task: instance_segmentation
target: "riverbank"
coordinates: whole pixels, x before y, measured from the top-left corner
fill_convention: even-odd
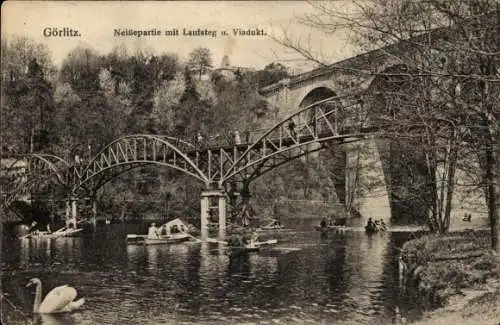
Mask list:
[[[434,309],[426,314],[423,319],[413,324],[420,325],[469,324],[500,325],[500,257],[490,249],[490,240],[488,231],[470,231],[468,232],[452,233],[442,236],[428,235],[405,243],[402,253],[406,262],[405,282],[409,285],[413,285]]]

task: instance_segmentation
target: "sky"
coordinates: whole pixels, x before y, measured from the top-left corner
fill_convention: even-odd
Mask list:
[[[270,36],[279,37],[285,28],[297,40],[309,40],[312,47],[321,51],[332,63],[347,57],[353,54],[341,36],[327,36],[297,23],[297,18],[312,10],[311,6],[305,1],[243,1],[239,2],[221,1],[187,2],[137,2],[133,1],[123,2],[92,1],[72,2],[9,1],[3,3],[1,25],[2,39],[15,35],[29,37],[37,42],[46,44],[50,50],[55,64],[60,65],[69,52],[77,46],[89,47],[102,54],[108,53],[116,46],[124,44],[131,54],[140,49],[156,53],[169,52],[177,53],[181,59],[186,59],[193,49],[200,46],[209,48],[212,54],[214,66],[218,67],[224,55],[228,55],[231,65],[260,69],[272,62],[280,62],[292,68],[292,72],[303,72],[310,69],[312,65],[296,60],[301,56],[275,42]],[[162,32],[160,36],[115,36],[115,29],[149,30],[154,28]],[[80,37],[62,37],[44,36],[45,28],[68,29],[78,30]],[[205,29],[217,31],[217,37],[203,36],[182,36],[184,27],[187,30]],[[267,35],[249,36],[233,36],[233,30],[238,28],[244,30],[263,30]],[[165,30],[179,30],[179,36],[165,36]],[[227,36],[221,35],[221,31],[227,31]]]

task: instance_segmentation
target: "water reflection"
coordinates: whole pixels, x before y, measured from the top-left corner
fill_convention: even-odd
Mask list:
[[[67,314],[35,314],[33,317],[33,324],[40,325],[71,325],[82,324],[78,322],[76,318],[73,314],[69,314],[65,313]]]
[[[33,292],[23,287],[30,277],[41,277],[45,294],[53,287],[67,283],[75,287],[79,296],[85,297],[87,301],[82,310],[68,318],[50,317],[36,319],[36,324],[126,324],[149,323],[157,324],[170,322],[175,314],[175,322],[228,324],[248,322],[274,322],[316,323],[361,322],[382,323],[394,316],[396,306],[406,318],[409,309],[415,309],[411,297],[402,295],[398,290],[397,252],[407,237],[396,233],[377,234],[371,237],[359,232],[346,232],[321,238],[318,232],[298,232],[282,239],[277,246],[253,253],[228,256],[225,245],[202,243],[145,246],[126,244],[125,235],[136,231],[121,226],[107,233],[98,231],[79,238],[62,238],[47,240],[8,241],[3,247],[3,256],[6,256],[2,284],[16,305],[28,312],[32,308]]]
[[[129,263],[133,266],[139,263],[141,264],[144,262],[142,258],[142,254],[144,250],[144,247],[139,245],[127,245],[126,250]]]
[[[20,257],[19,265],[22,269],[23,268],[27,267],[29,263],[29,259],[31,255],[31,248],[30,250],[31,244],[31,240],[29,239],[22,239],[20,240],[21,246],[20,254],[19,259]]]
[[[369,318],[381,313],[380,293],[384,285],[384,279],[386,275],[384,271],[385,258],[390,236],[390,234],[378,234],[366,236],[365,240],[359,240],[359,236],[353,236],[353,233],[347,233],[347,245],[349,249],[346,254],[346,264],[349,268],[350,279],[347,279],[346,299],[351,306],[350,310],[351,316],[349,317],[359,321],[367,321]]]
[[[222,244],[200,243],[200,257],[201,259],[199,271],[199,278],[202,283],[202,287],[210,287],[210,283],[216,283],[218,280],[220,274],[224,272],[227,267],[227,263],[229,258],[226,254],[226,251]]]
[[[251,275],[256,277],[261,274],[272,275],[276,273],[278,268],[278,261],[276,256],[264,256],[257,254],[251,254],[249,257],[249,263],[252,267],[251,268]]]
[[[27,238],[16,240],[19,244],[20,248],[19,255],[19,262],[18,266],[21,268],[29,267],[31,265],[46,266],[50,266],[53,264],[70,263],[77,263],[81,256],[80,250],[81,252],[82,247],[80,238],[32,238],[30,239]]]

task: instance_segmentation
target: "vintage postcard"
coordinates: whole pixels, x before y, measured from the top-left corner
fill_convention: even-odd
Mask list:
[[[500,297],[499,228],[499,50],[500,7],[494,0],[462,1],[337,1],[5,1],[1,8],[0,202],[1,262],[0,308],[2,324],[222,324],[497,324]]]

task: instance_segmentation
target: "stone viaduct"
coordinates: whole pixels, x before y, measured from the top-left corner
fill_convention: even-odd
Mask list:
[[[406,155],[404,151],[393,151],[394,141],[371,138],[355,144],[342,145],[344,170],[338,168],[336,172],[344,175],[335,187],[340,202],[353,207],[354,211],[362,216],[357,223],[365,222],[368,217],[388,219],[392,215],[393,220],[402,219],[422,220],[429,214],[429,201],[422,192],[417,190],[413,185],[414,179],[425,180],[428,175],[420,168],[424,163],[423,154],[415,154],[415,147],[411,155]],[[434,68],[446,70],[447,61],[445,55],[435,51],[423,55],[424,47],[409,43],[402,42],[397,44],[362,54],[285,79],[261,89],[260,94],[266,98],[272,109],[273,115],[269,122],[277,121],[314,102],[333,96],[343,96],[375,90],[383,96],[388,77],[395,75],[402,75],[411,68],[406,63],[424,64],[422,58],[430,56],[437,64]],[[463,215],[463,211],[469,210],[464,198],[470,195],[458,188],[455,193],[452,215]],[[484,200],[479,193],[480,206],[484,206]],[[373,111],[374,107],[364,107],[365,112]],[[372,102],[363,104],[369,106],[375,104]],[[433,37],[443,37],[437,33]],[[363,187],[365,191],[357,191]]]

